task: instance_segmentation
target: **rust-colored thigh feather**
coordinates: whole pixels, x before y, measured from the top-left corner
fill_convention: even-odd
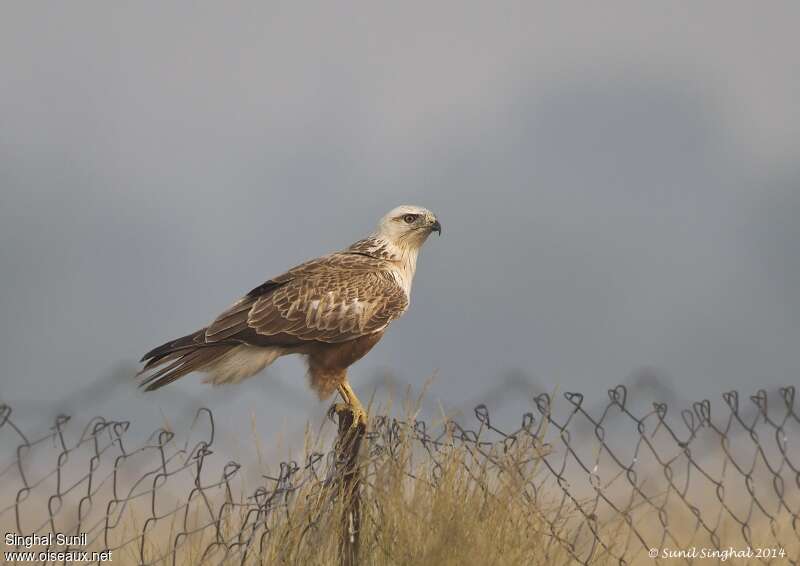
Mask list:
[[[347,368],[368,353],[382,337],[383,332],[377,332],[349,341],[335,344],[316,342],[305,347],[303,353],[307,354],[310,380],[311,385],[321,399],[327,399],[347,378]]]

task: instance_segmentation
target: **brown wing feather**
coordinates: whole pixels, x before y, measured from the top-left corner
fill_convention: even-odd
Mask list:
[[[379,258],[346,252],[331,255],[305,263],[257,287],[219,316],[206,328],[153,349],[142,358],[146,363],[140,374],[155,370],[152,374],[145,376],[141,385],[148,390],[156,389],[196,370],[200,370],[239,344],[294,347],[310,342],[340,343],[380,333],[388,323],[402,314],[409,304],[406,295],[386,269],[385,261]]]
[[[303,264],[255,289],[223,313],[206,329],[205,338],[207,343],[235,340],[262,345],[283,344],[288,336],[293,345],[299,341],[344,342],[381,330],[406,310],[408,303],[405,293],[386,269],[383,260],[361,255],[340,253]]]

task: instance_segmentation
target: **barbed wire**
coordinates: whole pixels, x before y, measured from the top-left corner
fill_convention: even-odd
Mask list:
[[[482,469],[500,482],[519,477],[519,502],[529,514],[529,525],[543,537],[539,557],[545,564],[666,563],[661,550],[706,547],[717,551],[720,564],[727,547],[778,550],[784,555],[750,556],[751,562],[800,564],[800,421],[794,386],[770,395],[762,390],[744,400],[734,390],[713,406],[707,399],[671,415],[665,403],[654,402],[644,414],[635,412],[626,387],[610,389],[606,403],[588,405],[581,393],[539,394],[514,431],[498,429],[485,405],[477,405],[469,425],[448,418],[436,423],[380,415],[372,419],[357,462],[363,477],[359,497],[369,519],[385,513],[375,487],[381,468],[393,463],[406,478],[436,486],[445,480],[455,453],[460,467],[485,491],[492,491]],[[213,453],[216,427],[211,410],[199,409],[183,443],[169,430],[158,428],[139,446],[128,446],[129,422],[95,418],[77,430],[68,416],[57,417],[48,433],[30,439],[16,423],[10,406],[0,404],[0,526],[21,538],[6,539],[5,552],[25,552],[32,546],[30,536],[60,533],[77,537],[62,544],[49,538],[36,550],[68,552],[82,550],[113,554],[115,562],[142,564],[260,564],[282,539],[297,545],[313,545],[337,505],[341,505],[341,458],[333,448],[319,449],[326,439],[310,442],[299,461],[282,462],[251,491],[244,483],[241,465]],[[688,556],[672,557],[668,562],[692,564],[695,559]],[[410,465],[409,452],[423,456],[422,465]],[[5,554],[7,563],[23,562],[22,555]]]

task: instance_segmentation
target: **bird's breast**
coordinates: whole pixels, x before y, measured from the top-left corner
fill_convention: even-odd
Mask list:
[[[399,262],[392,266],[389,272],[397,285],[404,291],[407,299],[410,299],[410,295],[415,271],[415,263],[409,262]]]

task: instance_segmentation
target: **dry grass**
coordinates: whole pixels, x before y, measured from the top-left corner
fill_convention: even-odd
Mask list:
[[[551,544],[550,524],[542,511],[543,501],[536,501],[533,488],[538,468],[537,450],[532,439],[520,443],[504,453],[497,446],[482,453],[457,445],[442,452],[443,458],[435,460],[409,436],[402,437],[392,453],[362,455],[361,463],[364,480],[362,487],[363,507],[360,557],[363,564],[386,565],[456,565],[475,564],[486,565],[545,564],[568,561],[569,552]],[[273,513],[257,529],[247,564],[337,564],[340,541],[343,534],[343,507],[347,502],[336,484],[326,486],[310,482],[295,491],[280,511]],[[183,540],[176,556],[178,564],[196,564],[213,541],[211,529],[205,529]],[[165,555],[175,537],[177,524],[147,539],[146,563]],[[225,515],[222,531],[227,538],[236,536],[247,521],[246,513],[234,511]],[[225,549],[221,546],[211,552],[209,564],[224,558]],[[140,530],[143,524],[133,513],[128,519],[130,531]],[[204,524],[202,505],[195,509],[194,525]],[[125,557],[125,564],[138,562],[138,549]],[[225,563],[240,564],[241,555],[228,557]],[[546,559],[543,549],[546,545],[551,547]]]
[[[434,458],[419,446],[413,436],[400,434],[392,453],[361,454],[363,510],[360,557],[364,565],[473,565],[618,564],[621,554],[630,564],[653,564],[636,533],[655,543],[664,533],[656,510],[640,501],[631,505],[632,524],[612,515],[590,521],[569,501],[564,502],[542,468],[540,455],[546,453],[537,437],[523,437],[513,445],[488,444],[480,450],[468,444],[441,442],[447,447]],[[287,500],[256,527],[245,564],[339,565],[339,546],[343,531],[343,506],[347,502],[336,486],[310,482],[295,489]],[[214,530],[207,528],[179,539],[174,564],[195,565],[205,557],[210,564],[240,564],[242,557],[237,551],[226,557],[224,545],[214,546]],[[169,523],[162,521],[147,533],[145,563],[156,562],[163,556],[169,564],[182,518],[176,514]],[[698,548],[714,546],[710,536],[697,529],[692,513],[680,502],[674,500],[666,505],[672,532]],[[783,550],[796,561],[800,556],[800,545],[788,519],[771,526],[765,521],[753,521],[753,540],[771,541],[776,528],[780,539],[797,541]],[[228,545],[252,522],[243,505],[224,514],[220,531]],[[722,520],[719,529],[721,547],[747,548],[740,529],[732,520]],[[196,499],[188,525],[205,526],[208,518],[201,501]],[[142,531],[143,520],[132,510],[123,525],[127,537]],[[115,563],[139,564],[138,543],[115,557]],[[589,525],[598,531],[608,548],[598,544]],[[665,547],[679,549],[685,546],[668,541]],[[709,493],[708,504],[712,508],[715,500]],[[653,502],[660,506],[665,499],[654,498]],[[742,565],[750,561],[731,560]]]
[[[741,527],[722,510],[714,490],[699,488],[690,500],[718,538],[717,542],[698,524],[693,511],[673,491],[660,489],[664,471],[656,467],[650,477],[641,470],[641,486],[648,485],[647,498],[636,495],[622,473],[595,485],[623,514],[595,495],[586,495],[586,475],[558,471],[558,463],[571,460],[569,450],[544,428],[513,435],[513,442],[482,427],[468,438],[454,428],[430,426],[421,435],[410,409],[405,418],[372,423],[373,437],[364,442],[360,456],[362,511],[360,537],[360,563],[367,565],[482,565],[619,564],[622,556],[627,564],[654,564],[647,552],[651,546],[672,548],[748,548]],[[125,506],[107,507],[108,492],[95,491],[91,514],[83,517],[82,525],[96,526],[88,551],[112,547],[114,564],[242,564],[277,564],[339,565],[340,542],[347,535],[344,509],[350,500],[337,483],[332,461],[322,459],[313,474],[303,469],[278,490],[274,482],[253,500],[253,491],[238,483],[231,492],[206,480],[218,477],[207,462],[199,491],[190,467],[161,484],[150,475],[139,491],[122,489],[125,469],[117,470],[118,492],[127,494]],[[800,563],[800,540],[790,512],[781,512],[773,524],[755,512],[747,520],[752,540],[765,548],[777,548],[780,540],[785,556],[771,563]],[[26,508],[40,509],[47,519],[49,485],[45,482],[26,496]],[[331,445],[331,435],[307,435],[302,463]],[[71,502],[65,496],[54,524],[58,530],[74,522],[77,497]],[[797,487],[788,484],[783,503],[790,509],[800,509]],[[0,518],[5,531],[16,531],[8,513]],[[70,452],[70,462],[86,470],[78,451]],[[733,496],[747,502],[747,492],[728,491],[726,502]],[[141,466],[129,474],[134,484],[141,476]],[[727,560],[732,564],[763,563],[756,560]],[[263,473],[274,478],[279,470],[270,468]],[[666,560],[661,563],[684,564],[684,560]],[[3,500],[16,494],[3,489]],[[663,541],[665,519],[670,533]],[[109,514],[111,527],[100,524]],[[26,515],[27,524],[42,524]],[[104,477],[98,467],[94,478]],[[695,470],[693,482],[701,480]]]

